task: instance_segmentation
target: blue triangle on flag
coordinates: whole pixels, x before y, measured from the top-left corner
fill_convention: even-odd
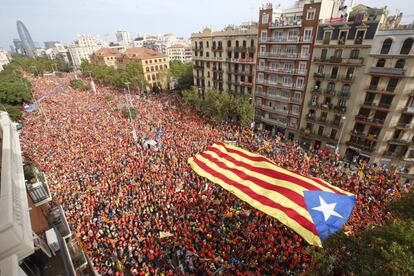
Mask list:
[[[322,240],[341,229],[342,227],[347,221],[352,212],[354,206],[356,202],[355,196],[351,196],[321,191],[304,191],[304,197],[306,205],[318,233]]]

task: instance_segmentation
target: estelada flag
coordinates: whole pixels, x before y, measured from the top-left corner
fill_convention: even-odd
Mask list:
[[[216,143],[205,151],[187,160],[195,172],[226,189],[255,208],[277,219],[296,232],[312,245],[322,246],[322,240],[341,229],[351,214],[356,201],[355,196],[318,178],[306,177],[294,172],[281,168],[269,159],[234,146],[222,143]]]

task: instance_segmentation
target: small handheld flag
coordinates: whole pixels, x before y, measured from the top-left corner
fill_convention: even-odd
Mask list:
[[[341,229],[351,214],[356,201],[355,196],[318,178],[306,177],[282,168],[278,166],[269,159],[234,146],[222,143],[216,143],[205,151],[188,159],[189,164],[196,173],[219,185],[232,193],[255,208],[277,219],[296,232],[312,245],[322,246],[322,240]]]

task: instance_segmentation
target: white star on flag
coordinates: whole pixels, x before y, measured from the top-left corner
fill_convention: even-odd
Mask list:
[[[336,216],[342,218],[344,218],[334,210],[336,205],[336,203],[328,204],[325,202],[321,196],[319,196],[320,204],[320,206],[312,208],[312,210],[316,210],[322,212],[324,216],[324,220],[327,221],[332,214],[332,216]]]

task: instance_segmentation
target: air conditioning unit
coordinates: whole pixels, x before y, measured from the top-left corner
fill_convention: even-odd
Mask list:
[[[55,255],[58,250],[60,249],[57,236],[55,231],[52,227],[52,229],[50,229],[45,232],[46,236],[47,243],[49,247],[53,253]]]

